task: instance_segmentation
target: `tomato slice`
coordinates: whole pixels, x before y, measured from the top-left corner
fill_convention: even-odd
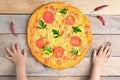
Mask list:
[[[75,18],[71,15],[70,15],[66,17],[65,20],[65,24],[72,25],[75,23]]]
[[[74,37],[71,37],[70,41],[71,45],[76,46],[80,46],[82,42],[80,38],[76,36],[72,36]]]
[[[54,20],[54,16],[52,12],[51,11],[47,11],[43,13],[43,20],[47,23],[49,24],[53,22]]]
[[[45,46],[43,45],[47,45],[48,43],[48,41],[46,37],[43,37],[41,38],[36,41],[36,45],[41,49]]]
[[[55,58],[61,58],[62,57],[64,53],[64,49],[62,47],[58,46],[53,49],[53,54]]]

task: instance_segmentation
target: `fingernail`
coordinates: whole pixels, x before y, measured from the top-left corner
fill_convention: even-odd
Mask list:
[[[107,46],[111,46],[111,43],[109,42],[106,43]]]

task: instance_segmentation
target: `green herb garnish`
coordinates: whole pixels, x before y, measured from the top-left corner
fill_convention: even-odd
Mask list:
[[[38,27],[39,29],[43,29],[46,28],[47,25],[41,20],[39,22],[39,26]]]
[[[75,26],[73,27],[72,28],[75,33],[79,32],[83,32],[82,31],[78,26]]]
[[[51,52],[52,54],[52,48],[45,45],[43,49],[44,49],[46,55],[47,53],[49,55]]]
[[[78,50],[77,50],[73,48],[72,49],[73,54],[78,55]]]
[[[56,30],[52,29],[53,34],[55,35],[54,38],[58,38],[60,35],[59,30]]]
[[[68,10],[67,8],[64,8],[59,11],[61,14],[66,14]]]

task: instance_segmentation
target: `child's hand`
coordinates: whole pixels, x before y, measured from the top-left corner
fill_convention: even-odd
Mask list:
[[[20,49],[20,45],[17,43],[18,44],[13,44],[12,42],[12,48],[10,49],[7,47],[6,49],[10,56],[5,56],[6,58],[14,62],[16,66],[25,66],[26,61],[27,57],[27,52],[25,48],[23,52],[23,54]]]
[[[103,68],[101,67],[107,62],[111,55],[111,45],[108,41],[106,45],[102,45],[99,50],[98,52],[95,48],[94,50],[92,58],[93,67],[99,68]]]

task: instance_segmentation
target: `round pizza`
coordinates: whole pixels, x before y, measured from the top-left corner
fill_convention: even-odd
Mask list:
[[[52,3],[46,4],[37,9],[30,18],[28,23],[27,34],[28,44],[32,54],[38,61],[47,66],[56,69],[60,69],[69,68],[74,66],[77,64],[84,58],[88,51],[89,50],[92,38],[90,24],[87,18],[82,14],[80,10],[70,5],[58,2],[54,2]]]

